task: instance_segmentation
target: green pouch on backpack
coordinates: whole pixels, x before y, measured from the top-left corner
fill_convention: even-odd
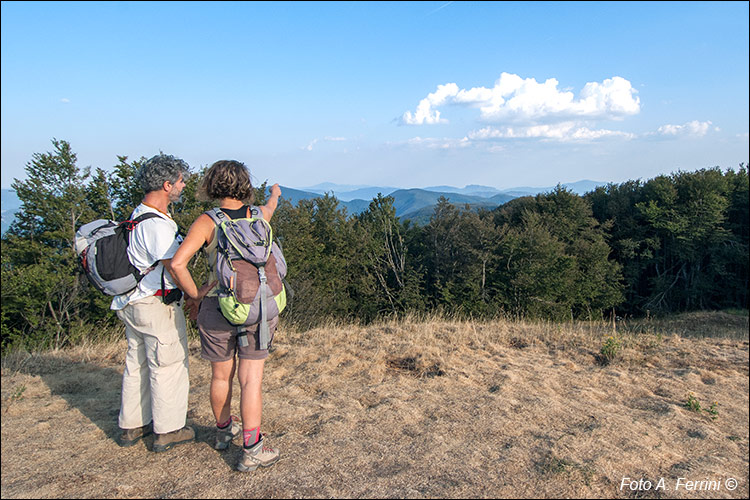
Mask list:
[[[228,321],[233,324],[238,325],[244,324],[249,315],[251,304],[246,304],[238,302],[234,294],[230,294],[230,295],[219,297],[218,302],[222,313],[227,320]]]

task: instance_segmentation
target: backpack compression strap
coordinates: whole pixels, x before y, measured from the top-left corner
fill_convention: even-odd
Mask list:
[[[262,350],[268,349],[270,341],[270,329],[268,323],[267,300],[268,302],[267,296],[271,294],[270,288],[267,282],[267,277],[265,271],[265,266],[259,266],[258,270],[260,282],[260,303],[261,317],[259,329],[259,348]],[[262,212],[257,206],[251,207],[252,216],[256,218],[263,218]],[[269,248],[269,255],[270,253],[270,246]]]
[[[260,283],[260,298],[261,320],[259,330],[259,347],[261,350],[268,349],[270,341],[270,330],[267,317],[268,316],[267,307],[268,295],[271,295],[271,291],[267,281],[267,277],[265,271],[265,266],[258,267]],[[253,206],[252,205],[251,210],[253,217],[263,219],[263,214],[259,207]],[[270,253],[270,245],[269,247],[269,255]]]
[[[260,281],[260,300],[261,318],[259,330],[259,347],[261,350],[268,349],[268,345],[270,341],[270,330],[267,318],[267,296],[270,291],[270,288],[267,283],[267,279],[264,266],[260,266],[258,270]]]

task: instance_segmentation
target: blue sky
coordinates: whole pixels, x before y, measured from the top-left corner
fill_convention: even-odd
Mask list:
[[[547,186],[584,179],[617,182],[707,167],[735,168],[748,160],[749,94],[748,2],[331,2],[101,2],[2,2],[2,107],[2,188],[25,176],[24,168],[34,153],[52,151],[51,138],[69,140],[81,165],[111,169],[120,154],[136,159],[163,152],[184,158],[196,170],[220,159],[238,159],[248,164],[255,179],[300,188],[324,182],[409,187],[480,184],[502,189],[517,186]]]

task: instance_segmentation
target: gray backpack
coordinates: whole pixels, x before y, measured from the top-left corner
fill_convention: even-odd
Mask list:
[[[107,295],[114,296],[124,294],[133,290],[144,276],[158,265],[158,261],[142,273],[130,262],[127,252],[132,231],[138,223],[148,219],[160,216],[151,212],[147,212],[132,220],[118,222],[105,219],[99,219],[84,225],[75,234],[75,250],[78,256],[80,266],[89,280],[98,290]]]
[[[267,323],[276,317],[286,307],[286,293],[283,281],[287,271],[287,265],[280,247],[273,240],[273,233],[270,225],[263,217],[262,213],[258,207],[249,207],[247,218],[231,219],[219,208],[204,212],[218,225],[217,238],[216,271],[219,289],[218,294],[219,305],[222,313],[229,323],[237,327],[239,345],[247,345],[246,333],[251,326],[260,325],[260,349],[268,349],[270,342],[270,330]]]

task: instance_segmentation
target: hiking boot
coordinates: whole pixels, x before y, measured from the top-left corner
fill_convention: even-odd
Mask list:
[[[255,444],[249,448],[243,448],[243,456],[237,466],[237,470],[244,472],[253,471],[259,467],[267,467],[272,465],[278,461],[280,457],[279,451],[269,446],[265,446],[263,437]]]
[[[214,448],[217,450],[223,450],[228,448],[233,439],[239,435],[242,429],[242,427],[237,416],[231,416],[231,424],[225,429],[217,429],[215,439]]]
[[[133,445],[137,443],[143,437],[151,434],[152,432],[151,424],[150,423],[141,427],[129,429],[122,429],[122,433],[119,440],[118,444],[122,447],[128,447]]]
[[[186,426],[178,430],[163,434],[157,434],[153,444],[153,452],[163,452],[168,450],[177,445],[193,441],[195,440],[195,432],[193,428],[188,426]]]

